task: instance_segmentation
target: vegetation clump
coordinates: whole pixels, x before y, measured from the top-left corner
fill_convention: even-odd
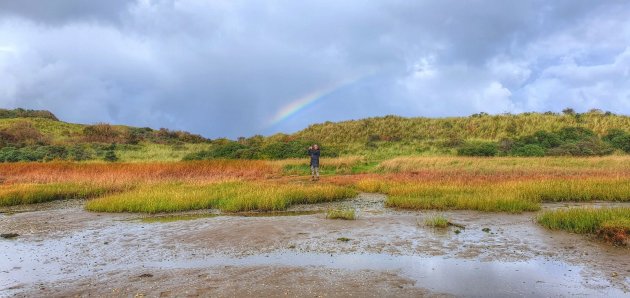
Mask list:
[[[334,219],[351,220],[355,220],[356,218],[355,210],[353,209],[331,209],[327,211],[326,219]]]
[[[557,229],[580,234],[596,234],[603,238],[616,244],[623,244],[627,245],[630,238],[630,208],[626,207],[619,207],[615,208],[572,208],[547,211],[537,217],[538,223],[550,229]]]
[[[458,155],[465,156],[486,156],[484,157],[494,156],[498,154],[497,144],[493,142],[470,142],[465,144],[457,150]]]
[[[274,160],[304,157],[306,148],[315,143],[319,143],[317,141],[302,139],[280,138],[275,141],[272,137],[268,140],[259,139],[254,137],[249,139],[241,139],[238,142],[229,140],[215,141],[209,149],[189,154],[184,157],[184,160],[196,160],[219,159],[223,158],[232,159],[270,159]],[[328,146],[324,144],[322,146],[322,157],[335,157],[339,156],[339,151],[333,146]]]
[[[27,109],[18,108],[14,109],[0,109],[0,119],[15,118],[43,118],[58,121],[58,118],[54,114],[49,111],[43,110],[33,110]]]
[[[438,228],[445,228],[449,226],[449,221],[447,218],[442,215],[435,215],[430,217],[425,220],[425,225],[428,226]]]

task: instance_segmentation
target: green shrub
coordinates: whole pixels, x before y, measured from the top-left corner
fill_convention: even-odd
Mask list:
[[[589,140],[597,136],[593,131],[586,128],[580,127],[564,127],[558,131],[558,135],[560,139],[564,142],[576,142],[585,140]]]
[[[573,143],[565,143],[555,148],[549,149],[547,152],[548,155],[555,156],[601,156],[610,154],[613,152],[613,148],[599,139],[595,137],[593,138]]]
[[[18,108],[12,110],[4,109],[0,109],[0,118],[44,118],[53,120],[58,122],[58,118],[54,114],[49,111],[45,110],[34,110]]]
[[[64,160],[68,158],[68,151],[66,147],[60,146],[33,146],[18,148],[17,147],[6,147],[0,148],[0,162],[34,162],[41,161]]]
[[[602,139],[608,143],[615,148],[622,150],[627,153],[630,153],[630,134],[622,130],[618,129],[608,130],[607,136],[606,134]]]
[[[493,142],[470,142],[465,144],[457,150],[457,154],[461,156],[495,156],[498,152],[497,144]]]
[[[521,147],[516,148],[511,151],[511,155],[517,156],[532,157],[536,156],[540,157],[545,155],[545,148],[541,147],[540,145],[532,144],[528,144]]]
[[[251,152],[247,151],[248,147],[244,145],[237,142],[229,141],[224,143],[215,144],[212,148],[189,154],[184,157],[184,160],[195,160],[218,159],[236,159],[240,158],[244,156],[250,156]]]
[[[79,145],[75,145],[75,146],[69,148],[68,151],[68,159],[75,161],[83,161],[92,159],[93,157],[87,149],[83,146]]]
[[[109,146],[105,152],[104,159],[104,160],[110,162],[114,162],[118,160],[118,158],[115,152],[116,145],[114,144],[113,144]]]

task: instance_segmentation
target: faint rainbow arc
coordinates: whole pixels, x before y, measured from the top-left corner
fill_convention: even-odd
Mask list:
[[[310,92],[297,99],[295,99],[279,109],[269,121],[269,126],[275,125],[297,113],[321,99],[338,90],[358,82],[365,78],[368,75],[359,76],[337,82],[329,85]]]

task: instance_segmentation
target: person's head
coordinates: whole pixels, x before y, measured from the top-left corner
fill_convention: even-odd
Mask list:
[[[319,146],[316,144],[314,144],[313,147],[314,150],[319,150]]]

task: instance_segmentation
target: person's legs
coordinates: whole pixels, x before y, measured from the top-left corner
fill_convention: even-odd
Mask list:
[[[317,166],[316,168],[315,166],[315,171],[316,179],[319,180],[319,166]]]
[[[311,166],[311,170],[312,180],[316,179],[315,178],[315,169],[316,169],[312,164]]]

